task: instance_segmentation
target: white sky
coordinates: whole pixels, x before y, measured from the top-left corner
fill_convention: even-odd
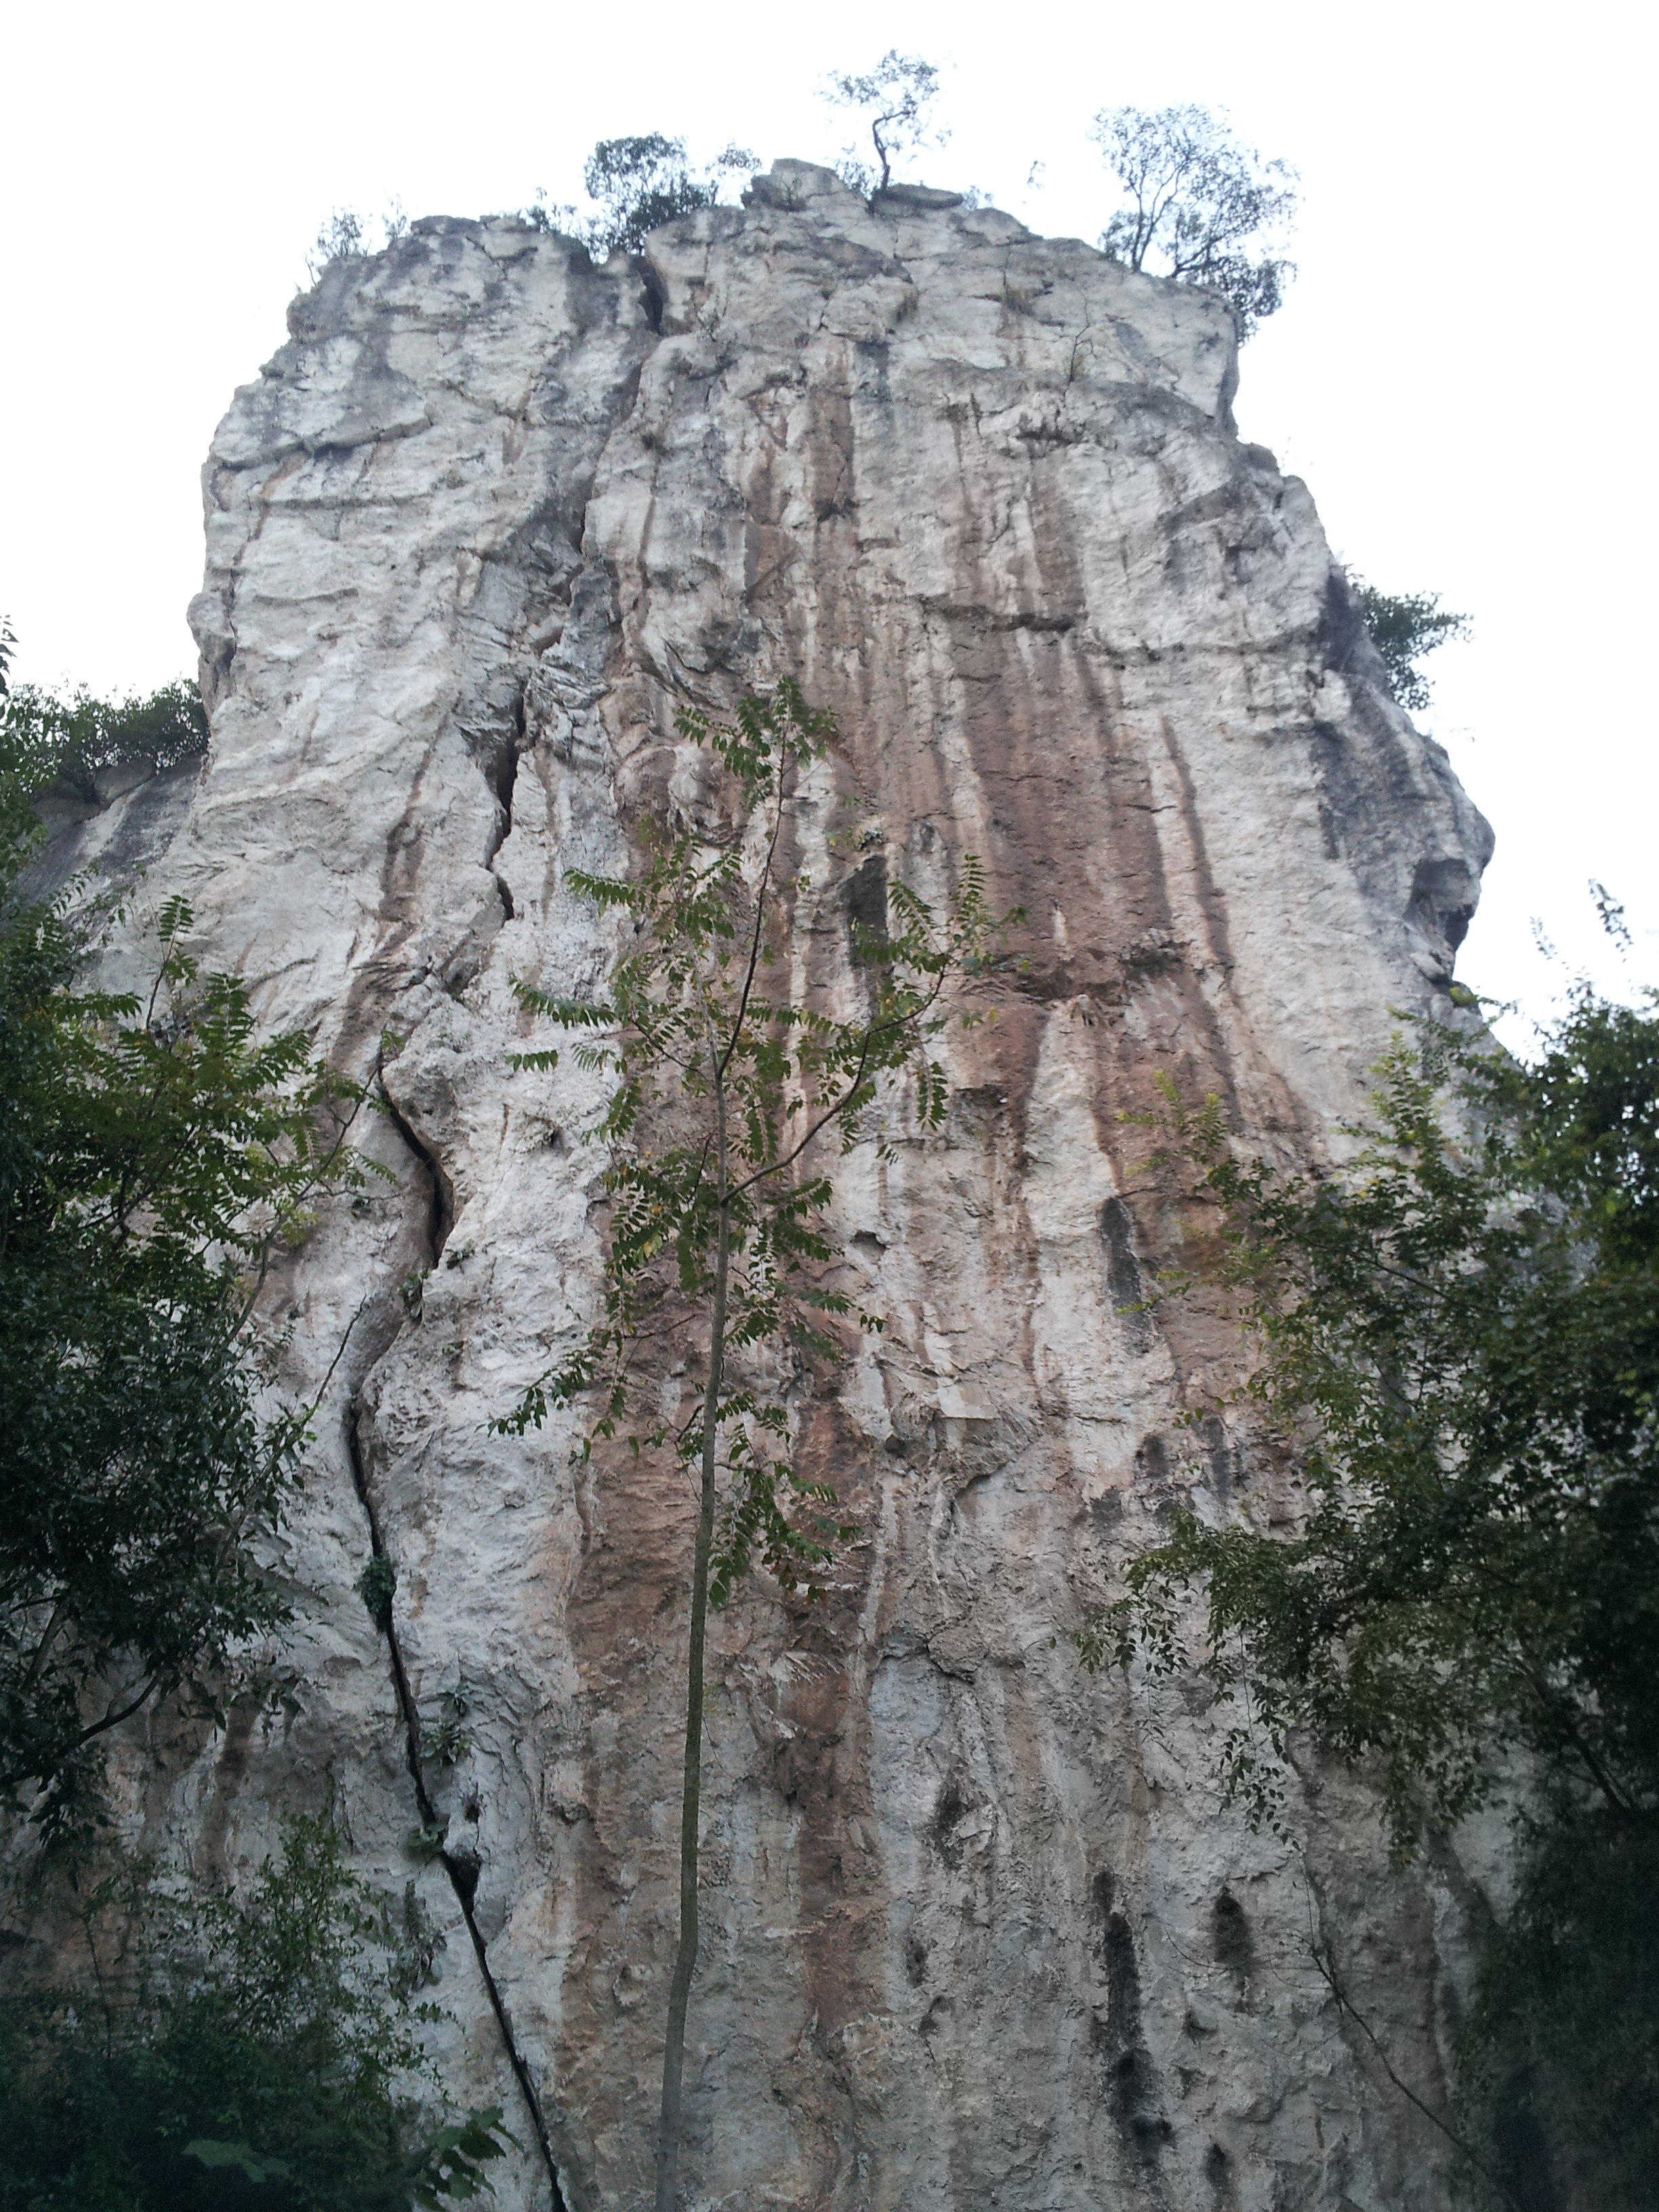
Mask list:
[[[1290,303],[1244,351],[1239,428],[1310,483],[1337,554],[1387,591],[1431,590],[1474,618],[1474,637],[1437,654],[1431,727],[1498,833],[1498,855],[1459,969],[1474,986],[1541,1011],[1567,969],[1587,965],[1607,988],[1659,976],[1653,687],[1640,647],[1656,593],[1650,204],[1651,11],[1597,1],[1540,9],[1429,0],[1344,9],[1325,0],[975,8],[914,0],[611,6],[367,4],[365,0],[90,6],[62,1],[20,13],[8,29],[0,185],[8,215],[0,398],[8,432],[0,503],[0,606],[16,628],[22,678],[145,688],[194,665],[183,611],[201,573],[198,465],[231,394],[276,348],[319,221],[333,207],[468,214],[579,194],[581,162],[598,137],[661,129],[706,158],[733,137],[761,155],[832,160],[851,128],[815,96],[827,70],[866,70],[889,45],[948,64],[940,115],[953,136],[909,171],[940,185],[976,185],[1036,230],[1095,238],[1112,198],[1086,125],[1102,106],[1194,101],[1229,110],[1242,136],[1301,169],[1304,195]],[[1584,887],[1595,874],[1626,903],[1637,946],[1629,970],[1613,957]],[[1532,946],[1535,915],[1563,956],[1553,971]]]

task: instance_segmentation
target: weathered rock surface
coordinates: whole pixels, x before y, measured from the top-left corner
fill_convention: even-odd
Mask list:
[[[890,872],[936,896],[968,852],[1029,915],[1030,969],[997,1027],[957,1041],[948,1133],[836,1167],[850,1279],[887,1327],[801,1414],[800,1456],[838,1481],[859,1526],[830,1605],[808,1610],[756,1583],[717,1625],[711,1662],[705,1940],[690,2021],[689,2203],[799,2208],[1440,2207],[1441,2145],[1387,2081],[1310,1956],[1320,1931],[1401,2077],[1436,2098],[1467,1883],[1455,1866],[1392,1874],[1361,1785],[1310,1772],[1292,1849],[1218,1806],[1215,1716],[1079,1668],[1066,1638],[1184,1491],[1219,1507],[1252,1476],[1246,1438],[1174,1425],[1231,1370],[1227,1340],[1135,1310],[1173,1236],[1136,1169],[1158,1070],[1294,1147],[1354,1108],[1391,1016],[1443,993],[1491,842],[1439,752],[1389,702],[1304,487],[1232,430],[1233,335],[1224,307],[936,194],[861,204],[823,171],[782,162],[750,198],[656,234],[642,268],[507,224],[429,221],[377,258],[336,264],[292,312],[292,341],[231,408],[207,464],[207,586],[194,605],[214,741],[181,827],[154,803],[148,896],[189,896],[206,957],[256,979],[261,1012],[383,1085],[391,1108],[366,1139],[399,1179],[324,1220],[287,1284],[293,1386],[314,1390],[350,1330],[319,1411],[313,1476],[282,1563],[299,1610],[280,1728],[241,1711],[210,1739],[162,1715],[123,1768],[133,1832],[234,1867],[266,1848],[276,1807],[335,1794],[368,1871],[398,1887],[413,1872],[445,1924],[455,2080],[478,2100],[518,2096],[459,1907],[466,1898],[573,2207],[645,2203],[672,1920],[679,1682],[692,1500],[669,1470],[568,1462],[569,1432],[486,1433],[592,1297],[599,1255],[590,1076],[514,1073],[515,975],[569,989],[602,978],[610,946],[565,872],[624,866],[641,808],[671,771],[673,713],[792,672],[844,732],[822,795],[863,783]],[[465,1682],[470,1747],[427,1776],[452,1873],[406,1850],[419,1814],[386,1651],[355,1594],[372,1515],[398,1571],[398,1635],[422,1715]],[[817,985],[846,983],[847,933],[835,914],[812,920]],[[546,2204],[546,2174],[528,2158],[503,2202]]]

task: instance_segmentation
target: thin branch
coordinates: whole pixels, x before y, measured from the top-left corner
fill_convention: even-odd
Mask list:
[[[1491,2185],[1513,2212],[1524,2212],[1524,2209],[1505,2183],[1478,2157],[1466,2139],[1404,2081],[1395,2069],[1382,2043],[1346,1993],[1328,1951],[1316,1930],[1311,1888],[1309,1892],[1310,1948],[1313,1961],[1340,2008],[1352,2019],[1370,2045],[1388,2079],[1398,2092],[1451,2143],[1474,2170]]]

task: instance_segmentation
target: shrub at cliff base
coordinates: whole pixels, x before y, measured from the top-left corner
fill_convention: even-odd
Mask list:
[[[402,1929],[342,1864],[339,1833],[326,1821],[297,1820],[245,1897],[170,1898],[155,1884],[126,1899],[126,1955],[104,1956],[74,1995],[44,1991],[0,2016],[0,2212],[397,2212],[477,2197],[507,2141],[496,2109],[435,2126],[419,2109],[434,2102],[434,2077],[420,2029],[439,2015],[413,1993],[433,1975],[430,1936],[408,1899]],[[102,1896],[94,1893],[87,1914],[89,1932]]]

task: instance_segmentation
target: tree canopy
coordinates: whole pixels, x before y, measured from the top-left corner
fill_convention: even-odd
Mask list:
[[[278,1623],[284,1608],[258,1556],[299,1474],[305,1412],[270,1403],[247,1327],[269,1263],[322,1187],[361,1177],[343,1139],[359,1094],[313,1059],[302,1034],[260,1038],[244,984],[200,971],[185,948],[192,916],[182,901],[167,901],[153,918],[153,970],[144,994],[88,988],[83,973],[110,909],[71,889],[49,905],[28,900],[20,883],[40,832],[29,801],[44,765],[27,694],[12,694],[0,737],[0,1801],[60,1828],[92,1817],[100,1738],[149,1700],[227,1662],[234,1648]]]
[[[164,771],[207,750],[209,723],[196,682],[183,678],[151,692],[116,700],[96,697],[82,686],[65,696],[31,685],[18,685],[9,692],[5,714],[5,774],[29,789],[58,781],[88,801],[97,800],[99,775],[131,766],[149,774]]]
[[[1104,253],[1130,267],[1220,292],[1231,307],[1243,339],[1282,305],[1285,283],[1295,265],[1271,246],[1297,209],[1297,173],[1280,160],[1262,163],[1257,153],[1241,145],[1224,123],[1202,106],[1188,106],[1150,112],[1126,106],[1100,112],[1091,132],[1127,196],[1127,204],[1113,214],[1099,241]]]
[[[598,210],[583,232],[585,241],[598,258],[619,247],[634,253],[642,251],[645,237],[653,228],[696,210],[716,204],[723,179],[729,175],[748,175],[758,165],[754,155],[732,143],[701,172],[691,168],[684,141],[654,133],[598,143],[585,166],[584,187]]]
[[[572,204],[550,205],[540,193],[532,206],[517,210],[515,219],[544,233],[560,230],[580,240],[593,257],[602,260],[616,249],[639,254],[651,229],[698,210],[716,205],[727,178],[749,175],[759,166],[754,155],[732,143],[700,170],[691,165],[684,140],[653,132],[598,143],[584,165],[584,185],[592,212],[586,214]]]
[[[939,94],[939,67],[918,56],[903,56],[890,48],[872,70],[863,74],[832,73],[827,96],[835,103],[865,112],[877,163],[873,170],[854,147],[844,149],[839,172],[845,180],[866,196],[889,188],[893,161],[927,143],[943,144],[950,134],[931,125],[928,112]]]

